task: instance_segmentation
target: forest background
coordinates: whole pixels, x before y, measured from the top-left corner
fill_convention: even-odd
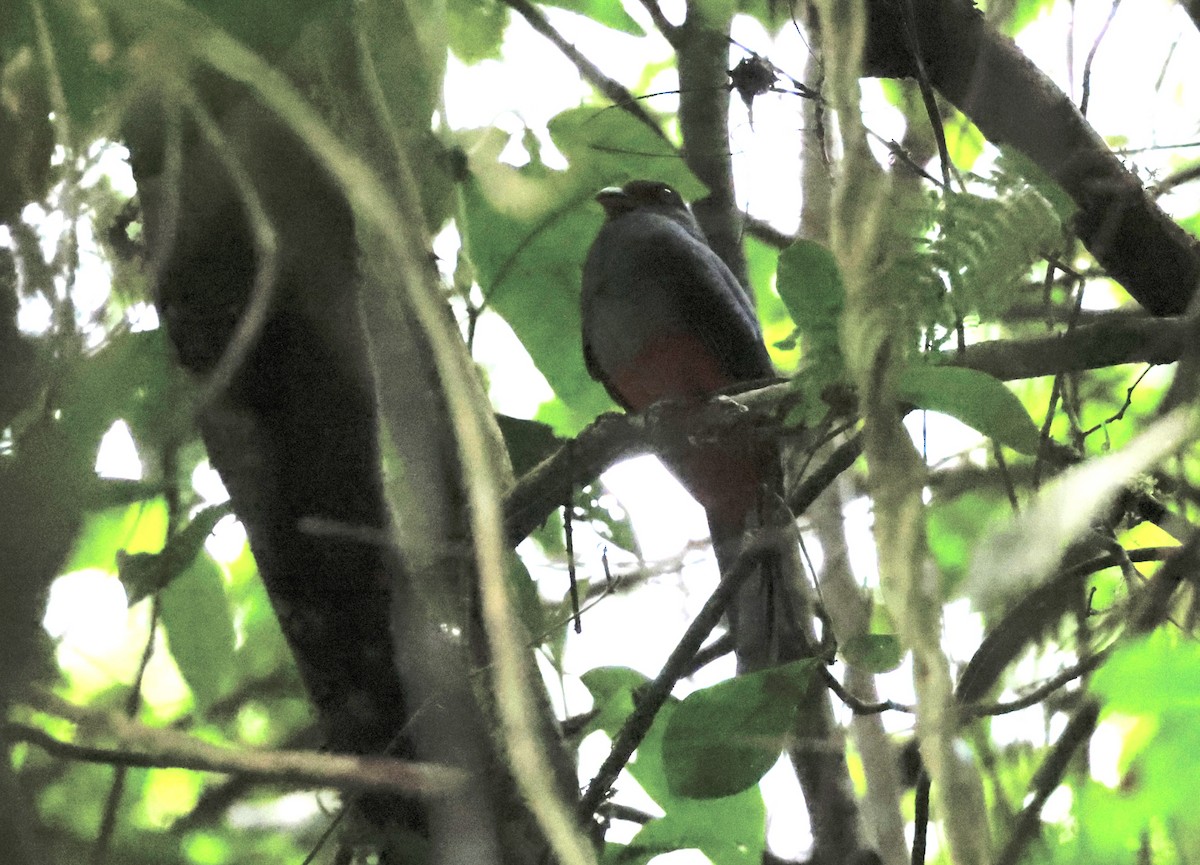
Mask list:
[[[410,0],[278,4],[5,0],[0,55],[0,548],[6,615],[0,634],[1,848],[8,862],[543,861],[548,848],[562,862],[1195,861],[1200,831],[1190,797],[1195,773],[1197,493],[1196,428],[1200,198],[1197,2],[849,2]],[[751,290],[781,379],[683,419],[685,440],[754,430],[788,445],[795,477],[787,492],[803,551],[820,657],[737,678],[719,627],[720,592],[700,510],[648,453],[677,445],[682,430],[661,414],[591,423],[614,406],[585,372],[578,337],[579,268],[602,217],[594,192],[639,176],[668,181],[692,201],[710,242]]]

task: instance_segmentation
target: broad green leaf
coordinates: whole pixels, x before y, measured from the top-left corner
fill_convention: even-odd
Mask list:
[[[164,330],[118,333],[94,355],[80,358],[71,364],[58,396],[61,421],[69,431],[73,448],[93,459],[101,438],[119,418],[126,421],[135,440],[140,446],[154,448],[190,437],[192,428],[188,392],[193,388],[171,359]]]
[[[548,619],[536,586],[528,570],[519,556],[514,553],[508,556],[508,565],[507,574],[516,606],[516,611],[530,638],[536,641],[547,637],[547,632],[551,625]]]
[[[508,5],[492,0],[446,0],[447,28],[450,48],[459,59],[468,64],[473,64],[486,59],[499,58],[501,46],[510,15]]]
[[[612,666],[591,669],[581,675],[581,681],[591,694],[598,713],[588,726],[589,731],[602,730],[611,737],[616,735],[634,706],[633,694],[638,688],[643,687],[650,681],[645,675],[629,668]]]
[[[286,3],[255,4],[252,11],[239,0],[190,0],[189,5],[201,11],[217,25],[239,41],[270,59],[276,59],[319,23],[325,23],[326,30],[332,16],[344,16],[352,13],[352,4],[346,0],[290,0]],[[151,10],[143,9],[142,14],[149,15]]]
[[[387,106],[386,116],[375,117],[379,125],[355,130],[358,136],[350,141],[368,153],[377,152],[380,133],[395,135],[410,161],[412,174],[417,183],[430,234],[439,232],[453,206],[452,158],[442,140],[431,130],[431,120],[441,98],[448,54],[447,40],[452,36],[468,43],[473,28],[487,29],[487,16],[471,20],[463,31],[448,27],[446,3],[427,0],[358,0],[354,5],[354,22],[363,51],[369,52],[369,65],[364,65],[363,73],[373,75],[379,100]],[[504,15],[504,4],[492,4],[495,15]],[[375,166],[385,171],[392,167],[386,162]],[[386,123],[392,128],[379,128]]]
[[[781,28],[793,25],[793,9],[784,3],[780,3],[775,0],[738,0],[737,8],[740,13],[748,15],[754,18],[764,25],[770,33],[778,33]]]
[[[1179,408],[1148,427],[1121,450],[1091,460],[1062,474],[1042,489],[1032,503],[997,527],[992,528],[977,546],[963,590],[978,608],[989,608],[1002,599],[1038,585],[1056,569],[1064,550],[1085,532],[1097,514],[1107,509],[1124,486],[1140,473],[1146,471],[1180,449],[1196,433],[1197,420],[1188,408]]]
[[[1028,455],[1036,454],[1039,441],[1039,432],[1020,400],[999,380],[977,370],[915,363],[902,370],[896,394],[900,399],[922,408],[952,416],[1001,444]]]
[[[896,636],[891,634],[863,634],[851,638],[839,647],[839,652],[849,665],[874,673],[884,673],[895,669],[899,666],[903,656],[902,648]]]
[[[664,733],[663,755],[669,784],[674,795],[703,799],[732,795],[753,786],[775,764],[793,731],[799,704],[807,691],[815,660],[803,659],[786,665],[741,676],[691,694],[674,711]]]
[[[647,823],[629,843],[633,850],[661,853],[690,848],[698,849],[715,865],[757,865],[763,861],[766,824],[766,812],[761,795],[754,787],[736,795],[702,801],[681,799],[673,801],[664,817]]]
[[[801,346],[806,365],[819,372],[822,378],[831,381],[841,377],[843,362],[840,345],[839,323],[844,307],[845,296],[840,270],[831,251],[815,241],[799,240],[780,253],[776,288],[801,336]]]
[[[1200,645],[1188,640],[1182,640],[1169,631],[1161,630],[1117,650],[1094,675],[1089,687],[1104,698],[1105,707],[1125,714],[1155,716],[1172,709],[1200,710]]]
[[[543,0],[542,5],[554,6],[584,15],[611,29],[637,36],[645,36],[645,31],[625,10],[620,0]]]
[[[1200,826],[1194,805],[1195,754],[1200,752],[1200,733],[1194,720],[1200,704],[1200,648],[1165,628],[1119,649],[1094,676],[1089,687],[1104,698],[1104,709],[1140,719],[1138,725],[1125,731],[1121,762],[1123,777],[1119,794],[1126,808],[1147,818],[1168,820],[1180,828],[1186,825],[1193,834],[1193,843],[1200,842],[1200,835],[1194,834]]]
[[[627,768],[635,780],[665,812],[665,817],[648,824],[621,853],[619,862],[644,861],[658,854],[689,847],[700,849],[711,861],[720,865],[741,865],[761,861],[764,838],[765,808],[760,791],[753,786],[735,795],[701,800],[682,797],[673,792],[666,776],[663,752],[664,729],[669,728],[681,702],[672,698],[666,702]],[[590,670],[581,677],[592,694],[598,714],[589,729],[601,729],[614,738],[635,706],[637,690],[650,682],[648,678],[630,669],[611,667]]]
[[[483,294],[488,305],[508,322],[566,410],[550,418],[558,434],[573,434],[612,404],[602,387],[588,376],[583,363],[580,330],[580,282],[583,262],[602,221],[602,209],[591,200],[598,189],[637,177],[656,177],[674,185],[688,199],[704,194],[704,188],[695,180],[672,147],[621,110],[572,109],[553,118],[548,125],[554,143],[570,162],[569,172],[554,172],[532,164],[518,169],[498,161],[508,137],[496,130],[462,134],[468,156],[472,179],[462,187],[466,218],[462,227]]]
[[[205,542],[219,521],[232,512],[230,505],[226,503],[208,507],[197,513],[188,525],[169,539],[165,547],[159,553],[132,553],[119,557],[119,575],[125,587],[131,606],[152,593],[169,585],[172,580],[186,572],[193,565]]]
[[[951,498],[937,496],[926,510],[926,533],[928,546],[945,580],[945,595],[950,596],[967,573],[974,546],[991,521],[1011,511],[1011,506],[998,492],[973,491]]]
[[[551,427],[542,423],[501,414],[496,414],[495,418],[505,442],[515,475],[520,477],[556,451],[564,443],[564,439],[555,436]]]
[[[944,124],[944,133],[951,162],[962,170],[969,170],[983,152],[986,141],[976,125],[959,112],[954,112],[949,121]]]
[[[1017,0],[1012,4],[1005,30],[1010,36],[1016,36],[1028,25],[1044,13],[1049,13],[1054,5],[1053,0]]]
[[[698,11],[705,24],[718,25],[731,19],[736,9],[736,3],[732,0],[696,0],[692,5],[693,11]]]
[[[99,511],[86,516],[72,552],[63,567],[63,573],[91,568],[114,572],[118,569],[117,557],[120,552],[131,554],[152,553],[161,550],[167,527],[166,503],[160,498]]]
[[[774,247],[748,236],[745,243],[747,269],[757,314],[763,328],[764,341],[771,351],[773,361],[786,372],[794,369],[799,357],[794,337],[796,328],[787,308],[776,288],[775,283],[781,252]]]
[[[198,709],[202,714],[221,695],[233,675],[235,635],[230,607],[225,593],[222,573],[214,561],[206,555],[201,555],[160,593],[161,619],[172,656],[194,696]]]

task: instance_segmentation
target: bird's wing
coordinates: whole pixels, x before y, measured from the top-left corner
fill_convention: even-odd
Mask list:
[[[753,308],[733,274],[713,250],[665,214],[638,211],[609,222],[600,232],[585,264],[583,286],[584,350],[589,372],[605,383],[627,361],[664,333],[685,334],[698,340],[729,382],[768,377],[774,373]]]

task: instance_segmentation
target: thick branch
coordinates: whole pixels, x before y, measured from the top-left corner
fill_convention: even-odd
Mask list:
[[[1182,350],[1186,333],[1183,318],[1114,318],[1106,322],[1080,327],[1062,335],[1025,339],[982,342],[968,347],[964,352],[945,352],[944,363],[980,370],[1006,381],[1133,363],[1164,364],[1174,362]],[[564,503],[573,487],[597,477],[600,472],[623,457],[652,451],[656,435],[643,416],[605,415],[558,452],[521,478],[505,500],[505,532],[510,544],[516,545],[546,519],[550,512]],[[735,396],[736,402],[764,415],[796,395],[790,384],[772,384]],[[699,416],[687,432],[702,436],[718,432],[744,420],[719,411]],[[806,481],[791,497],[790,506],[802,509],[828,480],[823,479]],[[835,455],[851,462],[858,455],[848,450],[858,444],[843,446]],[[845,467],[830,465],[830,471]]]
[[[1166,364],[1176,361],[1182,352],[1186,336],[1186,321],[1181,318],[1113,318],[1103,322],[1079,327],[1060,335],[1027,339],[988,341],[969,346],[963,353],[947,353],[947,363],[980,370],[1003,380],[1015,380],[1132,363]]]
[[[744,286],[748,285],[741,221],[735,198],[728,130],[730,90],[728,84],[729,19],[717,20],[709,17],[704,3],[689,2],[686,22],[677,29],[673,44],[676,49],[680,84],[679,120],[684,142],[684,158],[688,168],[709,188],[710,196],[693,203],[693,210],[711,246],[726,263]]]
[[[914,0],[916,30],[932,85],[972,120],[992,143],[1013,145],[1062,186],[1079,208],[1074,227],[1081,240],[1101,265],[1148,311],[1159,316],[1183,313],[1200,282],[1200,243],[1171,220],[1118,159],[1063,92],[1007,38],[992,28],[968,0]],[[916,70],[899,35],[904,31],[895,4],[874,0],[870,3],[871,27],[864,67],[867,74],[886,77],[914,76]]]

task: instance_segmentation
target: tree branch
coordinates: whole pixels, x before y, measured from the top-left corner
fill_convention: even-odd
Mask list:
[[[347,756],[306,751],[262,751],[221,747],[175,731],[151,728],[110,715],[106,726],[121,744],[120,748],[95,747],[62,741],[31,725],[8,723],[0,728],[0,738],[8,743],[25,742],[38,746],[51,755],[64,759],[128,767],[155,768],[174,768],[235,774],[269,783],[299,787],[332,787],[347,791],[366,791],[400,793],[425,797],[439,797],[461,788],[469,779],[466,773],[452,767],[373,756]]]
[[[1116,318],[1080,327],[1061,335],[1024,339],[1008,339],[977,343],[960,351],[946,351],[940,359],[949,365],[975,369],[1007,381],[1133,363],[1167,364],[1176,361],[1187,337],[1184,318]],[[603,415],[576,438],[521,478],[505,499],[505,532],[510,544],[515,545],[542,523],[564,500],[574,486],[589,481],[613,463],[625,457],[653,451],[657,437],[643,415],[614,415]],[[790,383],[775,383],[729,397],[752,411],[764,415],[796,395]],[[688,434],[705,436],[719,433],[728,426],[745,421],[721,412],[704,413],[685,429]],[[813,474],[789,496],[789,506],[801,513],[830,479]],[[857,456],[858,443],[841,445],[822,470],[840,474]]]
[[[581,77],[590,83],[615,104],[641,122],[665,140],[666,136],[659,125],[642,107],[640,102],[618,82],[608,76],[554,29],[542,12],[526,0],[501,0],[508,6],[520,14],[534,30],[546,38],[559,49],[570,62],[575,65]]]
[[[1074,230],[1098,262],[1147,310],[1158,316],[1183,313],[1200,282],[1200,243],[1164,213],[1075,107],[1067,96],[1008,39],[993,28],[967,0],[915,0],[916,13],[913,21],[932,85],[974,122],[991,143],[1013,145],[1066,190],[1078,208]],[[897,34],[903,31],[893,4],[872,0],[864,74],[885,77],[905,77],[917,74],[911,56]]]
[[[945,361],[950,364],[975,369],[1007,381],[1134,363],[1165,364],[1175,362],[1180,356],[1186,341],[1187,330],[1184,318],[1114,318],[1099,323],[1078,327],[1067,333],[1046,337],[989,341],[971,345],[961,352],[946,352]]]
[[[670,695],[675,683],[691,669],[704,641],[719,622],[741,583],[754,572],[759,556],[780,542],[778,531],[763,531],[748,543],[708,600],[689,626],[657,676],[640,694],[633,711],[614,740],[610,752],[588,786],[580,805],[580,816],[589,820],[607,796],[613,783],[649,730],[657,714]]]
[[[1093,701],[1087,701],[1076,711],[1048,756],[1038,769],[1032,781],[1032,797],[1017,817],[1008,841],[997,859],[997,865],[1017,865],[1028,843],[1037,833],[1041,810],[1064,776],[1071,758],[1079,747],[1089,739],[1096,726],[1100,709],[1099,704]]]

